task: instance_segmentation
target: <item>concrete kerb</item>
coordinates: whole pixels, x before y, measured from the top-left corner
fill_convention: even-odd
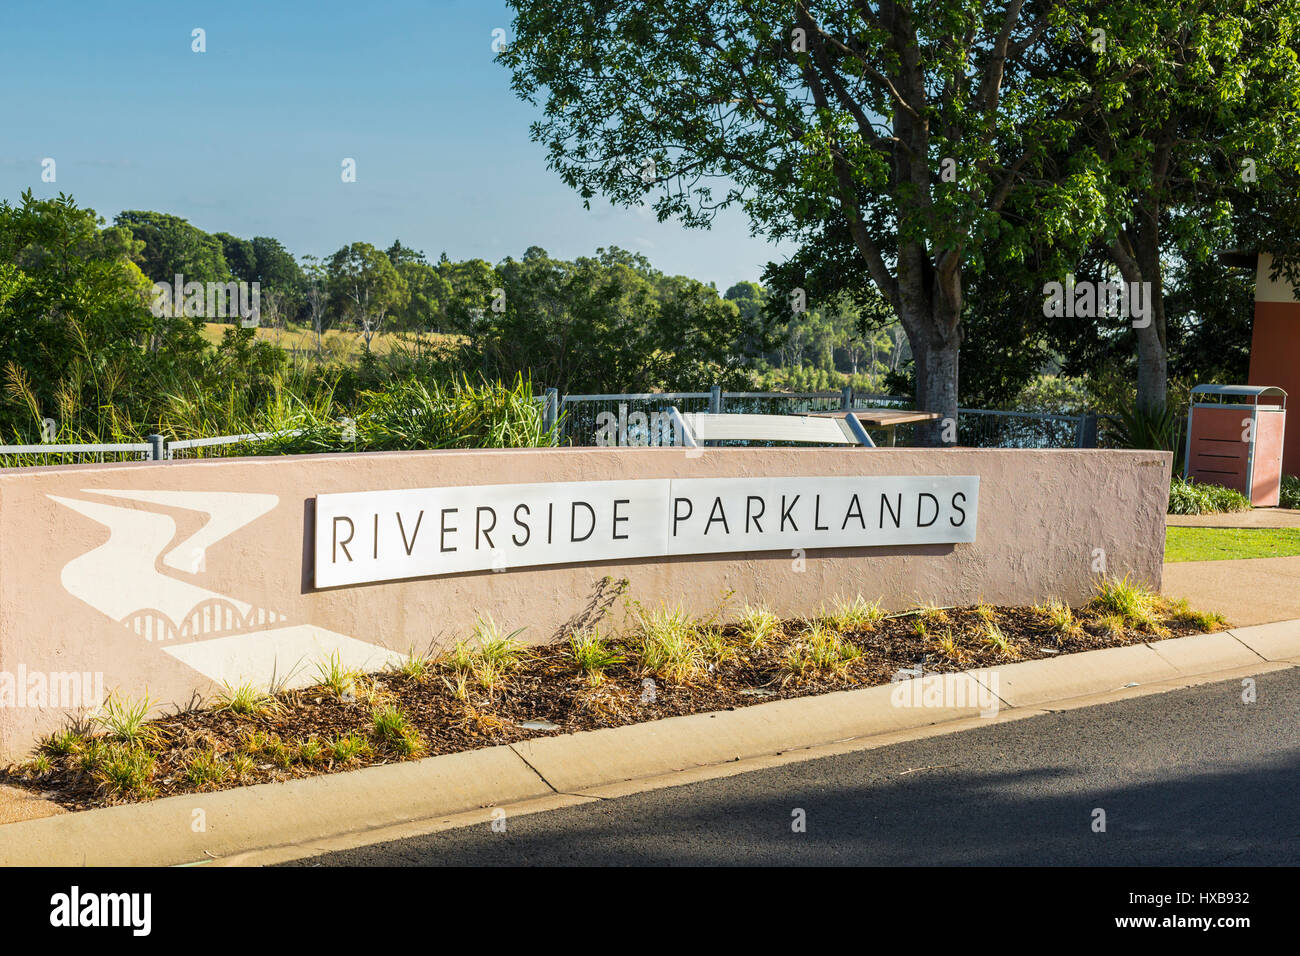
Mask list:
[[[1277,661],[1295,660],[1300,657],[1300,619],[1291,620],[1240,628],[1234,628],[1226,632],[1266,660]]]
[[[1276,624],[1068,655],[955,674],[916,678],[896,684],[772,702],[742,708],[554,737],[342,773],[28,820],[0,826],[0,865],[167,865],[225,859],[232,864],[276,862],[490,819],[494,806],[521,814],[841,752],[873,748],[901,740],[986,726],[991,720],[1013,719],[1289,667],[1300,662],[1300,619]]]

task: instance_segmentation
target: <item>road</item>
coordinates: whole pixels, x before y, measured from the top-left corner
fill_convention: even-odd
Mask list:
[[[1034,718],[531,815],[507,818],[503,834],[485,824],[304,859],[295,865],[809,865],[974,864],[1179,865],[1295,864],[1300,861],[1300,815],[1295,810],[1300,784],[1300,668],[1256,677],[1256,701],[1245,704],[1241,681],[1213,684]],[[792,830],[795,810],[806,814],[806,832]],[[1094,832],[1095,809],[1105,811],[1105,832]]]

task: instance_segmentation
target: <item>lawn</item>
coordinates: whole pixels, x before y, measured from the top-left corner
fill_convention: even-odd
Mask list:
[[[451,348],[465,341],[465,337],[453,334],[420,332],[389,333],[381,331],[372,339],[372,347],[376,353],[386,353],[399,343],[411,346],[417,343]],[[292,325],[283,329],[260,327],[256,330],[256,338],[287,349],[312,350],[316,349],[316,340],[312,329]],[[364,347],[362,336],[353,330],[327,329],[323,336],[325,351],[345,356],[359,353]],[[219,344],[226,329],[231,327],[231,323],[207,322],[204,326],[204,337],[214,344]]]
[[[1172,526],[1167,528],[1165,562],[1177,562],[1276,557],[1300,555],[1300,528],[1217,528]]]

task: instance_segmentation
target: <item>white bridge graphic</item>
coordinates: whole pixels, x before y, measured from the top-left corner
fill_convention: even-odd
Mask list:
[[[65,564],[60,583],[72,595],[214,681],[235,685],[246,681],[265,686],[273,680],[291,687],[312,684],[315,661],[337,654],[344,666],[373,670],[400,659],[396,652],[309,624],[288,625],[287,615],[196,584],[205,572],[207,549],[271,511],[278,503],[277,495],[227,492],[145,491],[82,489],[86,493],[202,513],[208,518],[196,533],[173,545],[178,533],[175,520],[164,512],[50,495],[52,500],[110,529],[107,542]]]

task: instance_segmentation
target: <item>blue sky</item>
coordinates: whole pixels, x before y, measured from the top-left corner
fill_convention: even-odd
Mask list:
[[[324,255],[353,240],[386,247],[395,237],[435,258],[443,249],[454,259],[480,257],[496,262],[536,244],[565,259],[613,244],[644,253],[658,269],[714,282],[723,290],[735,281],[759,278],[763,265],[783,251],[749,234],[745,217],[734,211],[705,232],[657,222],[647,210],[622,210],[596,199],[590,212],[545,164],[544,151],[527,137],[536,110],[512,95],[507,71],[493,62],[492,29],[511,30],[510,12],[499,0],[323,2],[88,2],[4,0],[0,24],[0,197],[13,201],[29,186],[39,197],[64,191],[110,220],[122,209],[151,209],[180,215],[206,231],[278,237],[293,253]],[[357,182],[344,184],[340,175],[344,157],[356,159]],[[191,52],[191,30],[205,29],[207,53]],[[41,160],[56,160],[56,182],[41,182]]]

